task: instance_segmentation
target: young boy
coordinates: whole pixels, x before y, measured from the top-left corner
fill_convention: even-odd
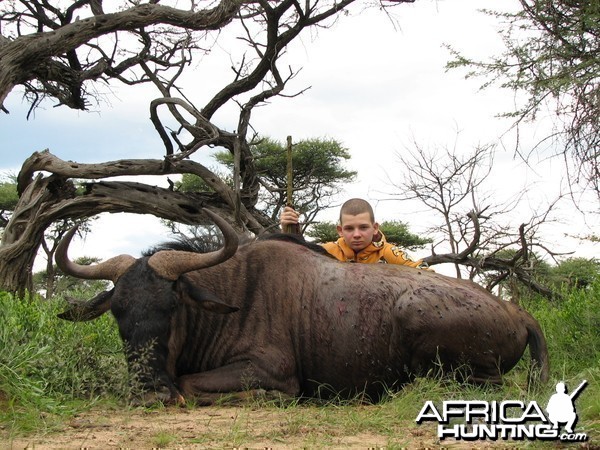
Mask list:
[[[406,265],[417,268],[423,268],[423,261],[413,261],[398,247],[386,241],[385,237],[379,229],[379,224],[375,222],[373,209],[367,201],[357,198],[346,201],[342,206],[340,212],[339,224],[337,230],[340,237],[337,241],[321,244],[325,250],[337,259],[344,262],[375,263],[382,262],[392,264]],[[280,223],[283,229],[287,225],[298,223],[299,214],[290,207],[286,207],[281,214]]]

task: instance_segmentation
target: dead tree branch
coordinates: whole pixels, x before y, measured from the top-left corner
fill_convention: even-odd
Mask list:
[[[552,299],[560,297],[558,293],[544,286],[535,280],[528,263],[528,249],[531,245],[525,235],[525,224],[520,225],[518,235],[515,241],[511,243],[520,246],[513,257],[506,258],[477,254],[480,244],[479,240],[481,236],[478,215],[471,211],[468,216],[473,223],[475,231],[469,246],[459,253],[453,253],[437,254],[426,257],[422,260],[430,265],[449,263],[472,268],[479,274],[497,272],[496,276],[492,277],[487,287],[491,289],[510,276],[514,276],[521,282],[535,292],[547,298]]]

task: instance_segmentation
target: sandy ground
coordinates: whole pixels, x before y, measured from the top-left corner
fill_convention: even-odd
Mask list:
[[[122,411],[116,410],[109,411],[95,410],[79,414],[66,423],[58,430],[9,439],[0,445],[2,449],[147,449],[158,448],[173,449],[238,448],[262,449],[277,448],[407,448],[411,449],[452,448],[460,449],[485,448],[497,448],[504,445],[490,442],[480,444],[444,441],[440,446],[433,426],[417,426],[409,421],[394,425],[393,437],[361,431],[350,435],[341,433],[335,426],[328,425],[321,427],[314,423],[308,425],[301,418],[297,420],[294,411],[274,408],[216,407],[189,409],[176,407],[157,410],[134,409]]]

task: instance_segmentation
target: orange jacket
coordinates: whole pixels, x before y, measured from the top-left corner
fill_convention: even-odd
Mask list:
[[[340,238],[336,241],[321,244],[326,251],[340,261],[347,262],[370,263],[384,263],[405,265],[417,268],[422,268],[422,261],[413,261],[397,246],[386,241],[385,236],[381,235],[381,239],[377,242],[373,242],[364,249],[357,253],[348,246],[343,238]]]

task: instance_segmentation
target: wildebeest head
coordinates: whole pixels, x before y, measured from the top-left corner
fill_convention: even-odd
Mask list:
[[[217,313],[233,313],[237,308],[227,305],[209,291],[194,285],[185,274],[220,264],[234,255],[238,245],[238,237],[234,230],[223,218],[207,210],[203,210],[220,228],[224,238],[224,246],[219,250],[205,253],[165,250],[159,251],[150,256],[137,259],[129,255],[121,255],[92,266],[78,265],[67,258],[68,246],[77,229],[70,230],[58,246],[55,258],[58,266],[67,274],[80,278],[111,280],[114,284],[113,290],[102,293],[89,302],[75,304],[59,317],[67,320],[78,321],[95,319],[110,308],[118,324],[120,333],[126,347],[130,369],[135,369],[140,381],[147,390],[154,390],[160,399],[171,400],[179,395],[172,383],[174,363],[165,360],[177,344],[172,321],[176,311],[185,305],[202,308]],[[167,366],[167,372],[158,369]]]

